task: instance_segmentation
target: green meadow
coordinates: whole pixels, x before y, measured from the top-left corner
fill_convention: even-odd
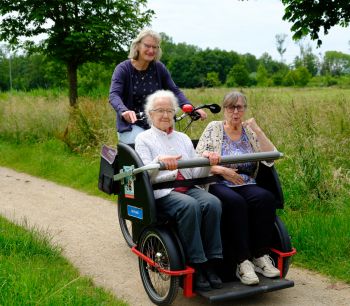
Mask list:
[[[254,117],[279,150],[284,153],[284,158],[275,162],[285,196],[285,208],[278,213],[287,226],[294,246],[298,252],[293,259],[294,264],[319,272],[332,278],[350,283],[350,102],[350,89],[322,88],[293,89],[289,88],[255,88],[242,90],[248,96],[248,108],[247,117]],[[99,165],[99,152],[102,144],[116,145],[117,141],[115,130],[115,115],[106,98],[80,97],[78,109],[70,109],[65,93],[49,91],[37,91],[28,93],[17,92],[7,93],[0,93],[0,165],[22,171],[99,196],[107,197],[97,190],[97,180]],[[230,89],[185,89],[186,96],[196,104],[209,103],[221,103],[223,97]],[[191,138],[198,138],[209,120],[221,120],[221,114],[210,114],[207,121],[196,121],[188,132]],[[15,265],[18,260],[0,247],[1,265]],[[18,238],[22,250],[14,249],[14,253],[27,252],[29,258],[36,256],[26,249],[29,245]],[[0,289],[3,283],[7,284],[11,276],[10,272],[0,275]],[[19,237],[27,237],[28,233],[14,225],[5,224],[6,227],[16,227]],[[52,266],[55,270],[60,263],[55,261],[45,261],[44,266]],[[0,304],[7,304],[6,296],[0,291]],[[29,289],[30,278],[23,277],[23,284],[27,284]],[[1,230],[0,239],[7,239],[4,234]],[[20,290],[19,286],[13,287],[11,291]],[[55,257],[58,251],[54,247]]]

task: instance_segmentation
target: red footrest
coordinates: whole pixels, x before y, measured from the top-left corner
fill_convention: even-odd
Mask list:
[[[164,269],[151,259],[139,251],[138,251],[136,247],[132,247],[131,250],[134,253],[143,260],[147,262],[150,265],[154,267],[161,273],[163,273],[172,276],[184,276],[183,281],[183,295],[186,297],[192,297],[196,295],[193,292],[193,274],[195,271],[194,269],[188,266],[187,265],[185,270],[177,270],[175,271]]]
[[[284,258],[286,257],[290,257],[297,253],[295,248],[292,248],[292,251],[288,252],[283,252],[273,248],[270,248],[270,250],[274,253],[278,255],[277,266],[277,267],[280,271],[280,278],[284,277],[283,276],[283,268]]]

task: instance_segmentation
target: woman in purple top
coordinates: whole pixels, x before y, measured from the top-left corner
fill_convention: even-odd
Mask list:
[[[191,104],[180,89],[176,86],[164,64],[159,61],[161,57],[162,52],[160,47],[161,37],[157,32],[147,29],[141,31],[133,41],[130,48],[129,59],[118,64],[115,69],[112,78],[110,89],[109,100],[117,114],[117,128],[119,140],[125,143],[133,143],[137,134],[149,128],[147,122],[136,119],[136,113],[144,111],[144,106],[147,96],[160,89],[168,90],[172,91],[177,98],[179,102],[180,107],[186,104]],[[197,110],[203,120],[207,115],[203,110]]]

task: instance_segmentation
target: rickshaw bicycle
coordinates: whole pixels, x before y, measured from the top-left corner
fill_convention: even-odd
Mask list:
[[[235,278],[233,271],[233,261],[223,259],[222,272],[231,270],[230,276],[223,276],[224,284],[223,288],[204,291],[193,290],[193,274],[195,270],[186,264],[184,252],[176,231],[176,227],[174,223],[168,220],[161,220],[157,215],[153,191],[157,189],[185,186],[201,185],[216,181],[218,176],[158,183],[152,185],[147,171],[155,169],[164,170],[164,165],[160,163],[144,165],[132,145],[119,143],[116,150],[107,146],[103,146],[101,154],[101,168],[99,180],[99,188],[107,194],[118,194],[118,218],[122,234],[131,251],[139,257],[139,271],[143,285],[151,301],[157,305],[168,305],[172,303],[181,287],[185,297],[191,297],[197,294],[206,298],[211,302],[221,301],[242,298],[261,293],[278,290],[295,286],[294,282],[285,278],[288,272],[291,258],[296,252],[292,247],[290,237],[286,228],[280,218],[276,216],[271,247],[271,256],[280,271],[280,278],[272,279],[259,275],[259,284],[254,286],[248,286],[241,284],[239,280]],[[268,167],[260,163],[259,170],[256,180],[258,185],[271,191],[275,196],[279,208],[283,208],[284,199],[277,173],[274,167]],[[279,152],[262,152],[232,156],[223,156],[220,164],[253,161],[259,162],[279,159],[284,155]],[[184,114],[174,119],[178,122],[187,117],[189,121],[185,130],[195,121],[199,119],[196,109],[205,108],[216,114],[221,108],[215,103],[194,108],[191,106],[183,107]],[[178,161],[178,169],[209,166],[209,161],[205,158]],[[144,114],[138,114],[139,119],[142,120]],[[194,147],[198,141],[193,140]]]

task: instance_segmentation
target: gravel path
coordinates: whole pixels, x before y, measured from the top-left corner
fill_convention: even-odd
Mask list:
[[[35,226],[50,233],[53,237],[53,241],[64,247],[64,254],[80,271],[84,275],[91,277],[96,284],[111,290],[116,296],[125,300],[131,305],[152,305],[145,292],[139,275],[137,258],[126,245],[119,229],[116,204],[111,201],[88,195],[66,187],[22,173],[0,167],[0,214],[11,220],[21,223],[25,222],[30,226]],[[288,278],[295,280],[295,287],[264,294],[247,299],[223,303],[219,305],[296,305],[300,306],[323,305],[350,305],[350,286],[339,282],[335,283],[324,277],[312,272],[292,267],[288,274]],[[181,290],[173,305],[211,305],[208,301],[200,297],[189,299],[182,298]]]

